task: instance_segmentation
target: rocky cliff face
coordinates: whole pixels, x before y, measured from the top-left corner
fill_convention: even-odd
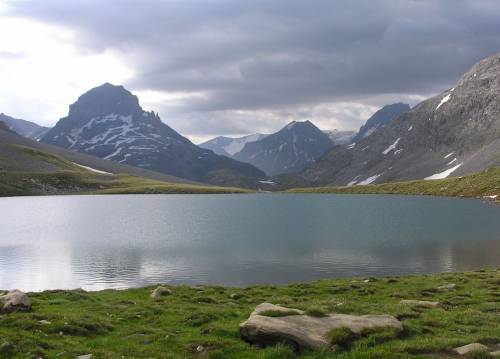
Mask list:
[[[162,122],[157,114],[145,111],[140,107],[138,98],[121,86],[106,84],[86,92],[70,107],[68,116],[62,119],[42,138],[43,142],[114,161],[194,180],[212,182],[219,184],[239,184],[233,180],[239,177],[251,178],[264,177],[264,173],[249,164],[241,163],[223,156],[219,156],[208,150],[200,148]],[[220,173],[231,174],[228,183],[224,183],[225,176]]]
[[[401,180],[444,178],[451,175],[456,176],[475,172],[493,166],[500,166],[500,53],[478,63],[462,76],[455,87],[423,102],[393,120],[383,128],[349,146],[335,148],[322,157],[318,162],[310,166],[297,176],[280,178],[281,182],[287,186],[318,185],[354,185],[385,182]]]
[[[294,121],[276,133],[270,135],[259,141],[247,143],[241,151],[234,156],[234,158],[244,162],[250,163],[264,171],[269,175],[274,175],[284,173],[288,173],[301,170],[306,166],[313,163],[333,145],[328,136],[320,130],[309,121],[299,122]]]

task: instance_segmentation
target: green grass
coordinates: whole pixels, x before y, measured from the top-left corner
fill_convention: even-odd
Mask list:
[[[95,174],[89,171],[67,171],[31,173],[23,172],[0,172],[0,196],[19,196],[61,194],[139,194],[144,193],[153,194],[174,194],[229,193],[246,193],[251,191],[237,188],[209,186],[162,182],[123,174],[108,176]]]
[[[156,301],[149,297],[154,286],[144,288],[90,292],[79,290],[30,293],[33,303],[33,311],[4,314],[0,315],[0,358],[73,358],[78,354],[92,353],[94,358],[294,358],[453,358],[452,348],[478,341],[493,349],[500,341],[500,269],[489,269],[469,272],[379,278],[374,282],[352,284],[350,279],[335,279],[281,286],[254,286],[246,288],[230,288],[219,286],[206,286],[201,289],[184,286],[164,286],[172,290],[172,294]],[[329,313],[364,314],[391,314],[403,321],[405,329],[403,333],[379,330],[355,335],[339,331],[331,332],[331,339],[338,345],[332,349],[298,354],[284,344],[261,349],[248,344],[239,337],[239,326],[262,301],[302,310],[317,308]],[[441,308],[415,308],[398,305],[401,299],[435,300],[444,303]],[[435,290],[444,283],[457,283],[454,290]],[[42,324],[39,320],[47,320],[51,324]]]
[[[60,156],[49,153],[25,146],[13,145],[11,154],[14,158],[0,154],[0,196],[19,196],[61,194],[139,194],[143,193],[164,194],[188,194],[207,193],[211,194],[226,193],[246,193],[251,191],[238,188],[166,182],[124,174],[103,175],[83,168]],[[26,167],[31,168],[27,163],[46,170],[26,171]],[[7,169],[1,170],[3,165]]]
[[[371,185],[349,186],[351,187],[322,187],[300,188],[291,189],[286,192],[295,193],[326,193],[349,194],[394,194],[417,195],[459,196],[462,197],[476,197],[498,195],[500,200],[500,168],[492,168],[476,174],[461,177],[449,178],[438,180],[421,180],[402,182],[395,182]]]

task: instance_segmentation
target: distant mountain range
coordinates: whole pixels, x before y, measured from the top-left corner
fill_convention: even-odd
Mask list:
[[[299,122],[294,121],[289,124],[276,133],[269,135],[259,141],[246,143],[242,150],[235,154],[234,158],[240,161],[250,163],[259,168],[271,176],[277,174],[298,171],[311,164],[328,149],[334,146],[330,138],[309,121]]]
[[[328,149],[336,145],[344,145],[350,143],[356,132],[335,130],[329,131],[321,131],[309,121],[304,122],[292,122],[276,133],[270,135],[256,134],[235,138],[220,136],[203,143],[198,146],[212,150],[218,154],[227,156],[241,161],[250,163],[264,171],[269,175],[273,175],[297,171],[312,163]]]
[[[157,114],[145,111],[140,107],[138,99],[122,86],[115,86],[107,83],[91,90],[79,97],[77,101],[71,105],[68,116],[60,120],[40,141],[106,159],[193,180],[222,185],[246,185],[257,184],[257,179],[266,177],[264,173],[250,164],[239,162],[224,156],[215,155],[212,151],[200,148],[162,122]]]
[[[347,146],[334,148],[302,172],[293,176],[285,176],[279,179],[282,186],[355,185],[417,179],[436,179],[472,173],[494,166],[500,166],[500,53],[479,62],[461,77],[455,87],[420,103],[411,109],[402,113],[379,130]]]
[[[407,104],[399,103],[385,106],[370,117],[357,133],[350,131],[321,131],[310,121],[292,122],[274,134],[257,134],[235,138],[220,136],[197,146],[162,122],[156,113],[144,111],[140,106],[138,98],[121,86],[105,84],[83,94],[70,108],[68,116],[61,119],[51,130],[26,121],[0,114],[0,123],[4,123],[3,128],[29,138],[71,150],[126,164],[191,180],[215,184],[269,189],[268,185],[276,188],[327,185],[358,185],[416,179],[432,179],[474,173],[493,166],[500,166],[500,53],[474,65],[458,82],[456,86],[411,108]]]
[[[246,143],[258,141],[268,136],[264,134],[253,134],[245,136],[233,138],[231,137],[219,136],[203,143],[199,144],[200,147],[212,150],[217,154],[222,155],[229,157],[232,157],[236,154],[242,150]]]
[[[33,139],[38,140],[42,137],[48,132],[50,128],[41,126],[35,123],[26,120],[18,119],[8,116],[3,113],[0,113],[0,122],[2,122],[11,130],[22,136]]]
[[[353,137],[356,135],[356,131],[342,131],[338,130],[334,129],[336,130],[329,130],[323,131],[330,139],[334,145],[346,145],[352,142]]]

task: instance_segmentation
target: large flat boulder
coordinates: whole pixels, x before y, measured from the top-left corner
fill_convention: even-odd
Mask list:
[[[16,289],[9,292],[0,296],[0,303],[3,305],[0,307],[0,311],[5,312],[9,312],[17,310],[30,310],[32,305],[29,297],[25,293],[21,291]]]
[[[344,328],[355,334],[361,334],[364,330],[392,328],[399,331],[403,329],[403,324],[391,315],[364,315],[360,316],[341,314],[334,314],[323,317],[306,316],[302,310],[287,308],[268,303],[262,303],[256,307],[247,320],[240,324],[240,333],[243,339],[250,343],[264,346],[285,343],[291,345],[297,350],[308,349],[314,350],[329,347],[333,344],[328,334],[333,330]]]
[[[488,351],[488,347],[482,344],[478,343],[471,343],[454,349],[455,352],[460,355],[464,355],[475,352],[484,352]]]

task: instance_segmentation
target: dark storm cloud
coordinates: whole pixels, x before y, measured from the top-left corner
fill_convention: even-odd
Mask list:
[[[313,106],[324,102],[355,101],[382,94],[427,95],[450,87],[464,71],[479,59],[500,51],[500,2],[493,0],[373,0],[317,1],[313,0],[245,1],[224,0],[190,1],[60,1],[10,2],[12,15],[32,18],[44,22],[60,24],[77,30],[77,40],[82,51],[120,50],[136,73],[128,85],[134,89],[200,93],[204,95],[187,99],[172,111],[179,113],[207,113],[229,110],[278,110],[298,106]]]

